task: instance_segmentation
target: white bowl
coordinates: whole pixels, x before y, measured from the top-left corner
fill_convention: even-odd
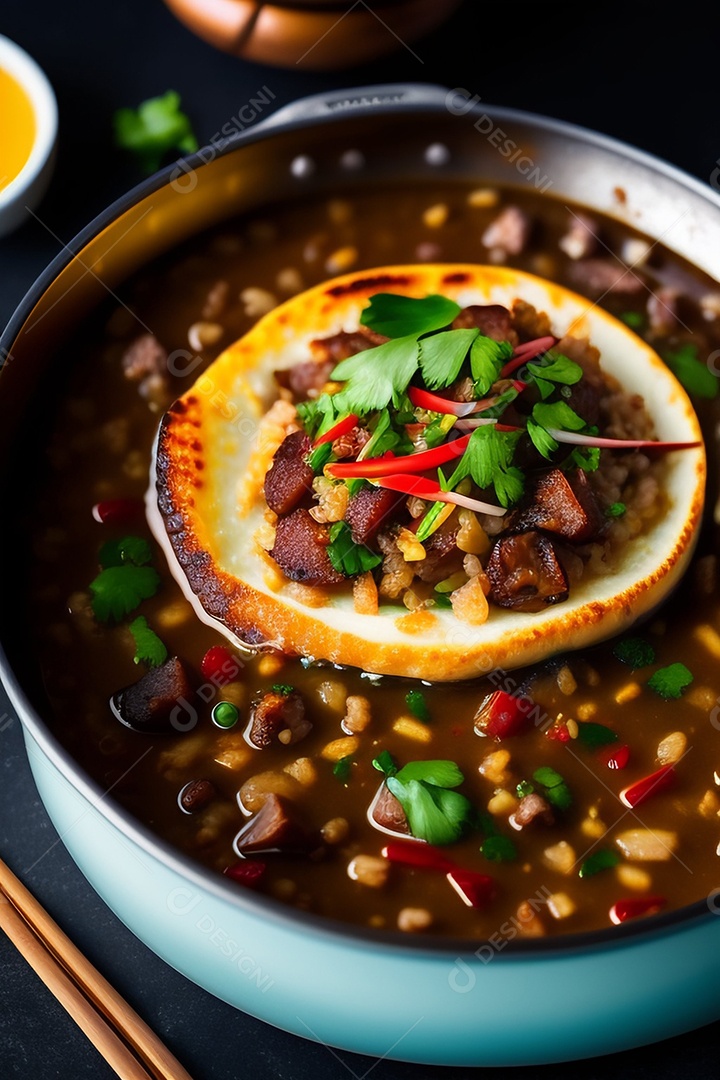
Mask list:
[[[0,190],[0,237],[16,229],[27,217],[30,210],[37,206],[47,189],[53,170],[58,127],[58,113],[56,100],[51,84],[38,64],[22,49],[8,38],[0,35],[0,66],[19,83],[29,98],[35,117],[36,131],[30,155],[19,173],[7,186]]]

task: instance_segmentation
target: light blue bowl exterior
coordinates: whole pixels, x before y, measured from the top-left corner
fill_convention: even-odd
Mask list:
[[[331,1046],[368,1055],[430,1064],[486,1066],[536,1064],[596,1056],[659,1040],[716,1020],[720,1015],[717,975],[720,952],[720,919],[711,914],[610,943],[531,954],[482,946],[479,957],[432,949],[403,949],[298,921],[288,909],[287,915],[263,912],[262,902],[241,904],[225,882],[211,883],[210,875],[159,856],[129,830],[117,828],[106,805],[96,805],[65,776],[25,726],[26,748],[39,793],[61,838],[89,882],[129,929],[170,965],[219,998],[275,1026]]]

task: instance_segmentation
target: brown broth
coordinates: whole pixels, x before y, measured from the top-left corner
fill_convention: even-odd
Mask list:
[[[619,897],[660,893],[672,909],[702,898],[719,884],[716,849],[720,835],[718,727],[711,722],[719,696],[720,598],[715,584],[705,593],[696,566],[710,567],[718,536],[712,517],[717,495],[716,402],[696,401],[711,457],[707,518],[694,566],[677,595],[638,632],[656,648],[656,664],[635,672],[613,656],[613,642],[565,658],[578,687],[568,696],[557,685],[562,662],[546,665],[532,689],[538,723],[501,745],[510,751],[508,791],[543,764],[561,772],[573,795],[573,805],[549,827],[538,822],[517,833],[499,816],[497,830],[515,840],[517,861],[492,863],[479,854],[482,832],[471,831],[447,853],[461,865],[497,877],[498,897],[482,912],[465,906],[441,874],[393,868],[383,889],[351,881],[346,868],[356,854],[379,855],[387,839],[367,822],[366,809],[381,780],[371,761],[383,749],[400,761],[442,758],[456,760],[467,778],[461,790],[483,811],[498,787],[477,772],[483,757],[501,746],[474,734],[473,717],[482,698],[498,686],[513,693],[529,672],[493,673],[486,679],[449,686],[421,686],[431,714],[424,743],[393,732],[393,723],[409,713],[404,696],[413,683],[271,657],[248,659],[234,689],[244,703],[238,727],[224,734],[210,720],[210,709],[223,695],[213,686],[196,726],[186,734],[148,736],[129,731],[113,717],[108,704],[111,694],[140,677],[126,620],[118,627],[99,626],[88,611],[88,585],[98,572],[98,549],[104,540],[147,529],[114,529],[94,523],[90,508],[101,499],[144,496],[150,452],[159,416],[122,375],[121,357],[145,324],[169,351],[188,348],[187,328],[199,319],[208,292],[219,279],[230,283],[221,339],[205,352],[193,378],[254,321],[238,298],[244,288],[261,287],[284,299],[276,277],[285,267],[299,270],[304,288],[333,275],[331,253],[350,247],[357,249],[352,269],[421,260],[486,262],[480,236],[499,208],[468,208],[466,186],[432,186],[406,191],[378,191],[272,209],[259,219],[234,222],[164,258],[124,286],[122,306],[99,313],[60,357],[64,383],[47,443],[47,464],[27,515],[32,537],[32,606],[44,683],[53,706],[52,727],[82,766],[136,817],[179,848],[217,872],[237,861],[231,842],[244,821],[235,796],[246,778],[306,757],[314,759],[317,778],[301,801],[309,824],[316,828],[339,816],[349,823],[349,839],[317,859],[268,855],[263,890],[315,913],[392,930],[403,907],[428,909],[437,935],[491,936],[529,899],[547,935],[609,926],[608,910]],[[314,730],[297,746],[252,750],[241,738],[252,696],[281,680],[302,692]],[[660,350],[694,341],[702,358],[720,345],[720,323],[703,318],[696,303],[718,286],[657,244],[648,271],[654,286],[681,281],[687,300],[681,327],[664,339],[647,337]],[[162,589],[139,609],[170,650],[198,670],[205,650],[223,639],[198,622],[156,550],[155,564],[162,574]],[[528,250],[508,263],[570,285],[571,262],[556,246],[569,225],[568,209],[550,198],[513,190],[501,196],[533,213],[536,227]],[[663,862],[628,862],[581,880],[577,872],[584,858],[600,849],[615,850],[616,833],[634,826],[678,831],[677,855]],[[317,687],[330,682],[369,699],[373,721],[360,738],[346,784],[336,777],[321,750],[341,735],[342,710],[323,704]],[[546,738],[547,724],[559,717],[605,723],[631,748],[627,769],[609,770],[594,750]],[[688,739],[674,788],[631,812],[617,798],[624,786],[656,770],[659,740],[677,730]],[[687,665],[695,679],[680,701],[665,701],[644,686],[653,670],[679,661]],[[192,816],[178,809],[178,792],[199,776],[213,781],[220,793],[212,805]],[[576,858],[567,874],[547,868],[545,849],[562,841],[572,846]],[[608,294],[600,302],[617,316],[646,308],[647,292],[637,298]],[[571,898],[576,911],[565,919],[553,918],[543,901],[559,892]],[[616,253],[631,229],[602,220],[603,240]],[[422,223],[423,210],[439,202],[450,208],[446,223],[433,229]],[[217,754],[232,743],[245,763],[238,769],[216,763]],[[628,886],[628,866],[647,874],[647,881]],[[190,380],[176,379],[171,393],[183,393]]]

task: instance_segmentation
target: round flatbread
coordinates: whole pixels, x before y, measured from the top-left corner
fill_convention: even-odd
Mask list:
[[[163,417],[158,433],[153,476],[148,495],[148,516],[154,533],[166,552],[173,571],[202,619],[221,630],[237,647],[270,644],[285,652],[353,666],[375,673],[408,676],[431,681],[459,680],[529,664],[559,652],[588,645],[618,633],[656,607],[677,584],[691,555],[702,514],[705,479],[705,457],[698,421],[686,393],[652,349],[624,325],[581,296],[529,274],[507,268],[454,264],[386,267],[339,277],[302,293],[266,314],[245,336],[229,347]],[[464,306],[498,304],[508,307],[518,298],[547,313],[555,334],[586,338],[600,350],[602,367],[630,394],[642,394],[660,440],[700,442],[701,446],[667,454],[667,513],[623,549],[614,573],[603,576],[584,575],[565,602],[534,613],[492,608],[487,622],[477,627],[461,622],[451,609],[434,608],[410,614],[396,604],[381,604],[378,614],[357,614],[351,588],[343,586],[313,592],[287,581],[259,543],[267,512],[261,484],[277,444],[277,426],[267,412],[277,397],[276,372],[307,360],[312,340],[356,329],[370,297],[382,291],[417,297],[440,293]]]

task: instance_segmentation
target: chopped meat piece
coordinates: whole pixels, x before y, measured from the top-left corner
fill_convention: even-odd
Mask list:
[[[537,531],[530,531],[517,535],[503,536],[494,545],[486,569],[491,585],[490,600],[500,607],[529,612],[541,611],[546,605],[564,601],[568,595],[568,579],[559,561],[552,540]]]
[[[381,344],[389,339],[370,330],[361,327],[356,331],[351,332],[341,331],[328,337],[311,341],[310,346],[316,358],[322,362],[332,361],[334,365],[351,356]]]
[[[546,824],[553,824],[554,816],[549,803],[541,796],[536,793],[530,793],[522,798],[517,809],[512,816],[511,820],[514,827],[520,829],[526,826],[539,817]]]
[[[665,286],[650,294],[647,303],[647,311],[650,329],[654,332],[660,334],[665,334],[675,329],[679,321],[679,307],[681,296],[680,290],[671,286]]]
[[[330,541],[328,527],[315,521],[306,509],[300,508],[279,519],[276,527],[275,542],[270,554],[290,580],[302,582],[308,585],[326,585],[337,584],[345,580],[344,575],[335,569],[326,550]]]
[[[150,375],[168,375],[167,353],[155,335],[147,333],[139,336],[131,343],[122,358],[122,367],[125,378],[132,381],[140,381]]]
[[[110,703],[114,715],[123,723],[134,730],[142,732],[181,732],[189,730],[197,724],[197,714],[195,710],[196,695],[194,682],[185,663],[175,656],[149,671],[138,681],[114,694]]]
[[[644,277],[636,271],[627,267],[620,261],[608,258],[590,258],[580,260],[573,264],[570,271],[573,283],[596,298],[609,293],[639,294],[646,289]]]
[[[594,254],[597,249],[598,241],[598,224],[593,218],[581,213],[573,213],[568,231],[559,241],[559,247],[570,258],[576,260],[586,258]]]
[[[450,520],[434,532],[424,544],[426,554],[426,558],[414,564],[416,575],[422,580],[428,583],[437,583],[463,569],[464,552],[460,551],[457,546],[458,525],[454,520]]]
[[[385,489],[371,486],[362,488],[351,497],[344,519],[350,527],[354,541],[360,544],[368,544],[374,540],[381,526],[391,521],[403,508],[405,496]]]
[[[304,496],[312,492],[314,472],[307,463],[306,458],[311,448],[311,439],[302,431],[295,431],[286,436],[274,456],[272,464],[265,477],[264,486],[265,497],[269,508],[279,515],[286,514],[298,504]]]
[[[338,460],[348,458],[355,459],[371,437],[371,433],[366,428],[355,426],[352,430],[344,435],[339,436],[332,444],[332,452]]]
[[[539,529],[556,534],[573,543],[584,543],[598,538],[607,523],[584,472],[580,470],[567,474],[556,468],[538,474],[524,496],[521,504],[513,514],[508,526],[511,531],[516,532]]]
[[[298,363],[286,370],[275,371],[275,380],[281,386],[290,390],[296,401],[303,401],[309,398],[317,398],[330,378],[335,362],[330,360],[324,361],[309,360]]]
[[[469,376],[458,380],[450,387],[448,395],[451,401],[468,402],[474,400],[476,396],[474,382]]]
[[[269,794],[260,809],[240,831],[235,839],[234,847],[240,853],[279,851],[290,853],[301,853],[309,851],[313,845],[310,835],[298,819],[294,808],[289,801],[278,795]]]
[[[502,305],[472,305],[462,309],[451,325],[453,329],[468,329],[477,327],[483,335],[498,341],[509,341],[513,344],[517,344],[518,339],[517,334],[513,328],[510,311]]]
[[[312,728],[312,723],[306,718],[304,701],[298,692],[282,693],[272,689],[261,696],[252,709],[248,738],[251,743],[258,748],[265,748],[278,741],[288,745],[298,742],[307,735]],[[289,733],[283,737],[284,732]]]
[[[381,827],[397,833],[408,835],[410,831],[405,813],[399,801],[387,788],[384,783],[372,811],[372,820]]]
[[[206,779],[197,779],[186,784],[181,791],[178,800],[181,807],[188,814],[194,813],[206,807],[217,796],[217,790],[214,784]]]
[[[482,236],[481,241],[489,249],[499,248],[508,255],[517,255],[522,253],[529,239],[531,227],[531,220],[528,214],[515,205],[510,205],[505,208],[486,229]]]

